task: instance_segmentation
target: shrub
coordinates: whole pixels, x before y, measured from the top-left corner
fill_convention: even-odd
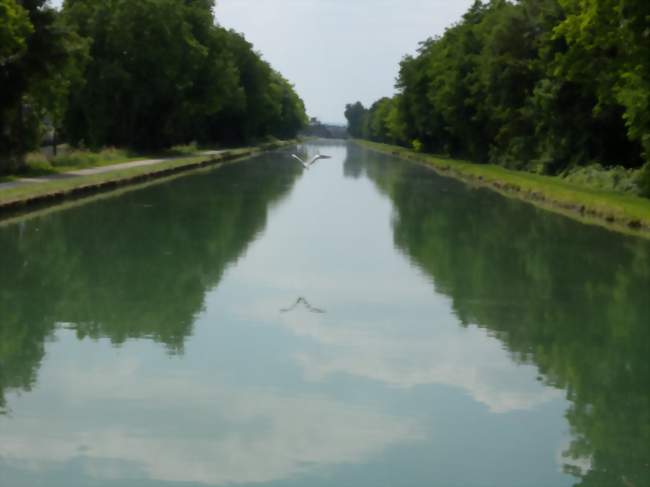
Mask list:
[[[617,166],[609,168],[604,168],[598,164],[593,164],[588,166],[574,168],[564,173],[562,176],[566,181],[583,186],[595,189],[625,193],[639,193],[639,187],[637,181],[639,170],[627,169],[621,166]]]
[[[197,143],[193,141],[188,144],[181,145],[177,145],[173,146],[165,151],[165,155],[172,156],[180,156],[191,155],[197,152],[198,148]]]
[[[41,152],[31,152],[26,157],[26,170],[29,175],[48,174],[54,172],[54,170],[50,162],[46,156]]]
[[[650,199],[650,162],[647,162],[638,172],[635,181],[640,195]]]
[[[111,147],[98,151],[91,151],[80,149],[75,149],[57,156],[53,158],[51,162],[54,167],[69,167],[78,168],[98,166],[112,163],[116,163],[127,160],[130,156],[127,151]]]

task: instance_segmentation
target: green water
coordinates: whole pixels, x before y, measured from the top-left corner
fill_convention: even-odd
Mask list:
[[[1,487],[172,486],[461,487],[650,486],[650,352],[650,242],[580,224],[436,175],[426,169],[351,146],[324,143],[306,148],[332,155],[304,173],[285,151],[81,205],[0,225],[0,483]]]

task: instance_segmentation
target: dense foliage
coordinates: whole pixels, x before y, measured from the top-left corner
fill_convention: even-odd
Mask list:
[[[367,110],[359,103],[345,107],[351,133],[356,136],[474,160],[554,175],[569,168],[597,163],[606,166],[641,167],[645,162],[645,192],[650,195],[650,3],[636,0],[491,0],[487,2],[476,1],[459,23],[448,29],[443,36],[423,42],[416,56],[406,56],[401,63],[396,96],[379,100]]]
[[[74,77],[73,65],[80,47],[73,33],[67,31],[59,21],[56,11],[47,7],[45,0],[0,0],[0,172],[16,170],[20,166],[25,152],[38,144],[41,124],[48,118],[52,120],[60,115],[68,81]]]
[[[25,153],[36,146],[46,124],[59,130],[71,144],[91,147],[116,146],[150,150],[196,141],[204,143],[240,143],[271,136],[287,138],[295,135],[306,123],[304,104],[287,81],[256,53],[242,35],[214,24],[214,0],[114,0],[103,2],[91,0],[66,0],[60,12],[49,7],[46,1],[0,0],[0,74],[2,82],[0,93],[0,172],[12,171],[20,166]]]

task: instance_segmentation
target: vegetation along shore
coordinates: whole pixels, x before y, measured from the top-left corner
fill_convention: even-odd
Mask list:
[[[474,3],[458,23],[447,29],[443,35],[423,41],[416,55],[405,56],[400,64],[395,96],[381,98],[367,108],[360,102],[347,104],[345,113],[352,137],[403,148],[372,146],[429,163],[438,170],[459,176],[573,215],[626,229],[632,228],[647,233],[650,222],[650,58],[646,18],[650,12],[647,2],[582,2],[578,0],[522,0],[518,2],[496,1]]]
[[[100,2],[85,0],[66,0],[59,9],[44,0],[25,2],[0,0],[0,40],[0,177],[24,174],[29,170],[27,155],[38,149],[44,141],[50,141],[56,153],[57,142],[64,142],[72,147],[97,152],[109,147],[139,153],[158,153],[175,146],[193,144],[208,147],[243,147],[273,138],[292,139],[307,122],[304,104],[288,80],[266,62],[243,35],[216,24],[213,14],[214,1],[153,0],[142,2],[127,0]]]
[[[471,184],[493,189],[505,195],[528,201],[538,206],[587,223],[594,223],[615,230],[640,235],[650,239],[650,200],[639,196],[595,189],[564,181],[560,178],[507,169],[501,166],[492,164],[477,164],[461,160],[421,153],[403,147],[357,139],[356,143],[375,151],[386,153],[405,159],[425,164],[440,174],[460,179]]]
[[[110,171],[93,173],[92,171],[85,175],[74,175],[70,173],[62,173],[57,177],[50,178],[6,188],[0,188],[0,215],[24,210],[42,204],[49,204],[117,188],[200,168],[248,157],[263,151],[273,150],[295,142],[295,140],[264,143],[256,146],[167,158],[147,162],[153,163],[144,165],[124,163],[116,167],[112,166]]]

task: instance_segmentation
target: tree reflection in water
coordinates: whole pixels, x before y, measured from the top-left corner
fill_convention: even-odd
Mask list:
[[[269,208],[289,191],[300,171],[292,166],[279,171],[272,155],[254,161],[227,166],[212,174],[202,174],[124,194],[118,197],[0,227],[0,405],[0,412],[6,409],[5,393],[11,389],[29,391],[36,381],[37,372],[44,355],[44,345],[61,325],[75,330],[79,339],[108,337],[116,346],[134,338],[147,338],[163,344],[171,354],[183,353],[184,339],[192,334],[193,321],[202,310],[205,293],[218,285],[227,266],[236,260],[265,227]]]
[[[571,406],[566,413],[573,440],[563,453],[566,471],[579,478],[578,486],[604,487],[649,485],[650,405],[649,395],[650,312],[648,271],[650,267],[650,243],[575,222],[484,190],[473,189],[417,166],[397,163],[394,159],[350,146],[343,174],[355,178],[365,174],[394,205],[393,229],[395,245],[418,267],[429,276],[437,292],[449,295],[461,325],[475,324],[488,330],[508,347],[515,362],[536,364],[546,384],[565,390]]]

